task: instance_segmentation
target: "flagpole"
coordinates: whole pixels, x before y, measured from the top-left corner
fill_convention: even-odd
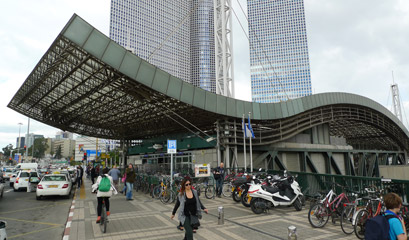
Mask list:
[[[246,140],[245,142],[246,137],[245,130],[246,132],[245,121],[245,116],[243,113],[242,125],[243,135],[244,151],[244,168],[246,173],[247,171],[246,167],[247,169],[246,154]]]
[[[251,167],[250,171],[252,174],[253,170],[253,166],[252,151],[252,137],[254,136],[250,136],[250,141],[249,139],[250,147],[250,169]],[[249,126],[250,124],[250,118],[251,114],[249,111]]]

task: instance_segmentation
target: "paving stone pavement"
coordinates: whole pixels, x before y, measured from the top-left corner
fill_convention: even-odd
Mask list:
[[[113,196],[110,201],[111,214],[106,233],[102,233],[99,226],[95,222],[97,217],[96,212],[96,195],[91,193],[91,181],[87,179],[85,183],[86,196],[81,199],[78,189],[76,196],[74,215],[71,226],[69,239],[87,240],[94,239],[112,240],[121,239],[183,239],[184,233],[176,229],[179,221],[170,219],[173,204],[162,204],[158,199],[153,199],[146,194],[134,191],[134,201],[126,201],[124,195],[120,194]],[[254,240],[261,239],[287,239],[287,227],[293,225],[297,227],[298,239],[358,239],[353,235],[345,235],[340,228],[339,222],[334,225],[330,220],[324,228],[317,229],[310,226],[307,217],[307,206],[297,213],[293,207],[276,208],[264,214],[257,215],[252,212],[250,208],[246,208],[240,203],[236,203],[230,198],[206,199],[202,194],[201,201],[209,210],[209,214],[203,214],[201,226],[193,238],[200,240],[220,240],[225,239],[244,240],[250,239]],[[224,206],[225,220],[224,225],[218,225],[217,207]]]

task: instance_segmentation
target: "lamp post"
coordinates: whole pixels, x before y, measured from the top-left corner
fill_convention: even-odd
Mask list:
[[[26,151],[25,152],[25,158],[26,160],[24,161],[28,161],[28,140],[29,136],[30,122],[30,118],[28,118],[28,123],[27,132],[27,136],[25,140]]]
[[[18,153],[19,155],[19,151],[21,146],[21,136],[20,135],[21,125],[24,125],[22,123],[18,123],[19,127],[19,134],[18,149]]]

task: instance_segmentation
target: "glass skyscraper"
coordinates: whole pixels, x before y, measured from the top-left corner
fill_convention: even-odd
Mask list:
[[[252,101],[264,103],[284,101],[312,94],[311,87],[311,81],[308,50],[304,8],[303,0],[248,0],[248,18],[249,24],[250,58],[251,81],[252,97]]]
[[[137,55],[170,74],[204,89],[215,92],[214,41],[213,26],[213,0],[162,0],[158,1],[146,0],[111,0],[110,37],[119,44],[123,46]]]

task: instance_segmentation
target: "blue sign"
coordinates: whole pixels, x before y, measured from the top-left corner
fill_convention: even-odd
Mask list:
[[[168,140],[167,145],[167,153],[176,153],[177,151],[177,141],[175,140]]]

